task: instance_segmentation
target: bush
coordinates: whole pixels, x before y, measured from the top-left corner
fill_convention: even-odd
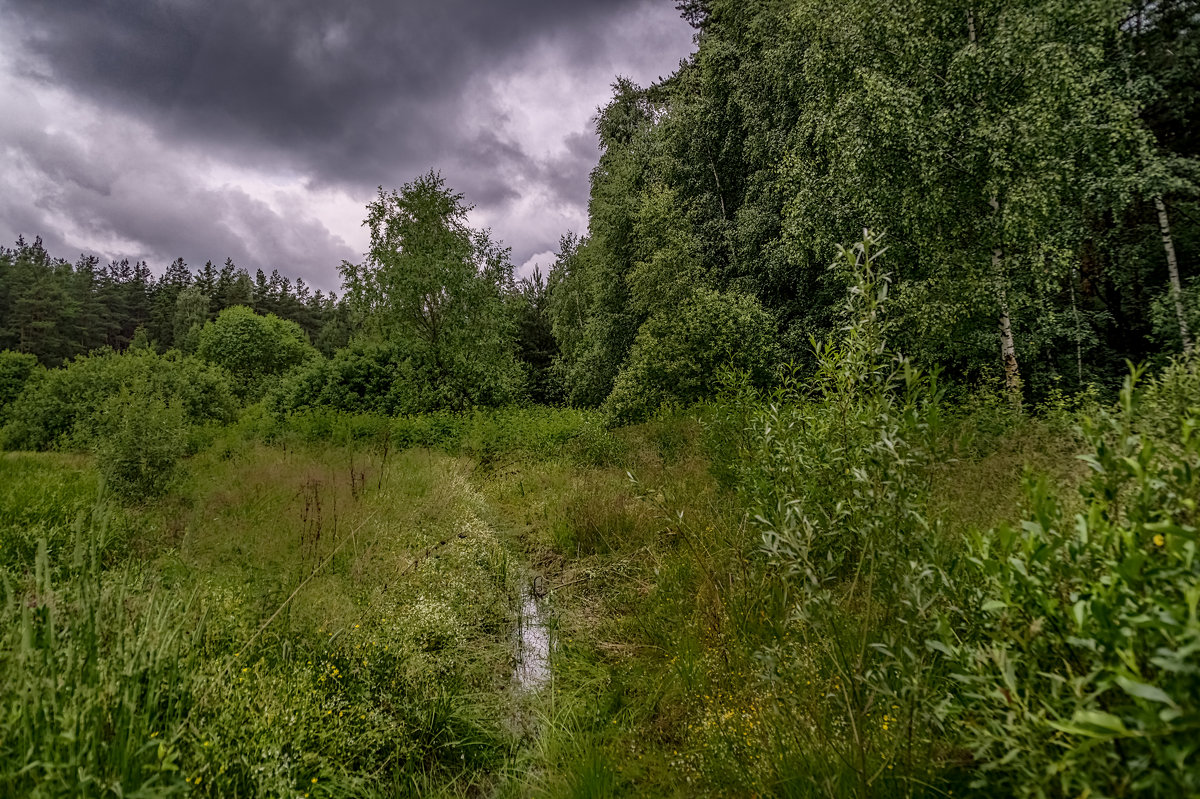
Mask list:
[[[1151,338],[1158,343],[1163,351],[1178,352],[1183,348],[1176,302],[1173,290],[1169,288],[1151,300],[1149,318],[1151,329]],[[1193,340],[1200,332],[1200,285],[1193,284],[1184,287],[1179,300],[1183,307],[1186,322]]]
[[[29,382],[19,397],[9,406],[7,423],[0,433],[0,444],[9,449],[46,449],[57,446],[89,448],[93,443],[97,417],[110,399],[120,394],[122,387],[138,385],[148,394],[167,404],[177,401],[186,421],[193,424],[233,421],[237,412],[237,405],[227,374],[220,369],[174,351],[160,356],[151,351],[140,350],[123,354],[107,351],[77,358],[62,368],[47,371]]]
[[[1136,422],[1139,432],[1169,446],[1176,437],[1180,420],[1186,418],[1200,399],[1200,351],[1195,351],[1189,356],[1181,356],[1171,360],[1161,372],[1143,382],[1139,387],[1138,401],[1135,406],[1137,417]]]
[[[511,403],[519,398],[513,382],[504,374],[490,377],[474,385],[471,403],[464,405],[461,398],[438,375],[438,369],[397,344],[359,341],[336,353],[331,358],[316,358],[285,377],[268,393],[268,404],[278,414],[300,410],[322,408],[350,413],[372,413],[393,416],[433,413],[451,410],[461,412]]]
[[[762,571],[748,579],[746,605],[760,609],[754,618],[732,620],[746,631],[745,648],[763,668],[759,682],[746,690],[768,695],[753,702],[773,708],[760,716],[763,730],[742,729],[767,741],[762,759],[747,760],[742,735],[729,735],[723,723],[711,724],[704,765],[714,783],[735,779],[742,793],[785,784],[787,795],[862,796],[945,795],[934,750],[946,736],[944,721],[933,712],[947,674],[930,666],[935,656],[922,643],[946,597],[940,583],[945,545],[930,511],[931,477],[941,436],[941,391],[935,379],[888,353],[882,329],[888,280],[875,266],[878,240],[871,236],[840,258],[851,279],[841,334],[815,347],[817,370],[808,381],[786,375],[782,386],[764,395],[745,378],[729,382],[722,398],[704,415],[705,433],[719,481],[737,491],[757,538]]]
[[[36,356],[26,353],[20,353],[6,350],[0,352],[0,427],[4,423],[8,406],[18,397],[28,382],[38,369],[38,362]]]
[[[730,367],[747,372],[753,383],[760,385],[767,383],[771,366],[777,361],[774,341],[775,326],[772,318],[752,296],[699,289],[682,307],[656,313],[640,328],[627,363],[618,375],[612,392],[604,404],[604,410],[618,424],[644,420],[669,401],[688,405],[710,396],[716,389],[714,375],[721,369]]]
[[[422,383],[416,379],[411,363],[396,345],[359,342],[337,352],[330,358],[315,358],[283,379],[270,393],[268,403],[278,413],[319,408],[348,413],[368,413],[394,415],[426,411],[437,407],[436,399],[422,391]]]
[[[1004,527],[973,542],[967,582],[980,587],[968,617],[977,620],[961,646],[949,640],[945,650],[958,656],[956,716],[980,768],[974,785],[992,795],[1173,797],[1200,794],[1196,726],[1200,711],[1200,631],[1196,616],[1200,566],[1195,556],[1200,524],[1200,402],[1193,392],[1188,406],[1171,406],[1179,396],[1172,383],[1194,385],[1192,372],[1184,367],[1141,392],[1136,369],[1125,383],[1117,412],[1101,411],[1082,425],[1090,451],[1084,457],[1093,474],[1081,489],[1083,504],[1077,513],[1069,512],[1043,479],[1028,480],[1029,517],[1018,527]],[[1174,411],[1174,431],[1161,440],[1162,413],[1143,404],[1155,397]],[[1151,419],[1160,433],[1147,435],[1138,420]]]
[[[268,377],[280,375],[318,355],[297,323],[271,315],[261,316],[244,306],[233,306],[222,311],[215,320],[207,323],[199,333],[197,353],[200,358],[225,368],[234,378],[236,391],[243,396],[259,396]]]
[[[96,418],[94,447],[98,466],[111,489],[119,496],[128,500],[156,497],[164,493],[175,477],[178,464],[186,449],[188,426],[182,406],[177,398],[167,401],[155,395],[145,383],[124,389],[107,401]]]

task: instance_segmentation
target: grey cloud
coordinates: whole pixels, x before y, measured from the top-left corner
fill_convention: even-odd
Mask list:
[[[556,200],[561,203],[578,202],[578,198],[586,195],[589,184],[589,176],[599,157],[599,149],[596,137],[590,128],[586,132],[582,131],[568,135],[564,142],[568,148],[566,154],[552,159],[543,166],[542,179]]]
[[[192,266],[229,257],[250,270],[279,268],[282,273],[305,278],[310,283],[326,289],[337,287],[336,267],[343,258],[352,259],[357,255],[319,221],[302,213],[279,213],[263,202],[236,188],[212,189],[198,186],[192,176],[172,163],[168,153],[138,171],[120,168],[145,159],[146,153],[123,148],[119,134],[98,143],[108,157],[106,173],[97,178],[98,160],[86,146],[55,136],[21,141],[17,160],[24,173],[42,181],[42,185],[16,184],[12,175],[0,179],[0,217],[13,227],[13,235],[42,236],[51,254],[74,257],[72,234],[101,240],[117,235],[127,244],[89,250],[107,260],[125,257],[146,260],[158,268],[182,255]],[[28,202],[28,195],[36,195],[36,202]]]
[[[459,96],[467,80],[482,70],[497,69],[540,36],[560,36],[573,64],[588,64],[600,55],[600,42],[593,29],[601,22],[645,0],[472,2],[465,0],[330,2],[323,0],[174,0],[64,0],[48,3],[32,0],[6,0],[24,34],[25,48],[57,82],[153,121],[172,138],[225,147],[230,154],[313,169],[318,179],[334,182],[395,182],[394,164],[433,154],[453,136]]]
[[[586,119],[553,119],[553,141],[541,152],[504,131],[507,98],[487,80],[529,67],[523,59],[547,49],[554,78],[610,80],[613,75],[686,55],[692,31],[675,17],[670,0],[238,0],[0,0],[0,37],[16,48],[9,69],[13,84],[68,93],[120,121],[135,120],[152,131],[153,152],[130,153],[118,130],[106,132],[101,146],[82,147],[70,136],[48,134],[45,119],[0,122],[0,166],[7,146],[23,162],[21,186],[0,175],[0,233],[42,234],[53,249],[56,238],[70,251],[76,230],[117,241],[134,241],[160,264],[182,255],[190,261],[229,256],[242,263],[305,276],[325,288],[337,288],[332,266],[360,255],[302,207],[280,213],[236,187],[222,190],[193,179],[205,160],[255,171],[295,176],[312,191],[335,189],[366,199],[377,184],[392,188],[433,167],[491,220],[519,263],[533,253],[555,249],[565,221],[579,218],[587,202],[587,177],[599,153]],[[654,24],[617,29],[631,15],[653,16]],[[531,197],[538,197],[536,218],[528,218]]]

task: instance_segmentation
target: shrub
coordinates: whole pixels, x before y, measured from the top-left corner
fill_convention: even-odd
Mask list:
[[[1165,351],[1179,352],[1182,348],[1182,344],[1176,300],[1173,290],[1169,288],[1150,301],[1149,320],[1151,328],[1151,337]],[[1182,305],[1186,322],[1193,338],[1200,332],[1200,285],[1193,284],[1184,287],[1179,300]]]
[[[38,362],[36,356],[26,353],[20,353],[6,350],[0,352],[0,426],[4,423],[7,408],[20,394],[28,382],[38,369]]]
[[[734,293],[721,293],[699,288],[682,307],[657,312],[640,328],[627,363],[618,376],[612,392],[604,404],[604,410],[617,423],[643,421],[667,401],[690,404],[709,396],[716,390],[714,375],[725,366],[746,371],[756,385],[766,384],[772,364],[776,361],[773,319],[753,297]]]
[[[507,374],[480,378],[480,382],[472,384],[471,401],[465,405],[458,391],[439,377],[439,368],[398,344],[390,342],[359,341],[327,358],[316,358],[288,375],[268,393],[268,402],[276,414],[306,409],[322,408],[351,413],[375,413],[393,416],[449,411],[461,412],[513,403],[520,396]]]
[[[405,354],[396,345],[359,342],[337,352],[330,358],[315,358],[283,379],[269,394],[269,404],[278,413],[319,408],[349,413],[374,413],[388,415],[416,413],[433,409],[437,406],[436,398],[425,392],[423,383],[417,379],[412,366]]]
[[[856,567],[865,554],[886,548],[892,556],[902,554],[921,531],[918,504],[928,491],[924,470],[933,461],[930,449],[938,421],[941,392],[935,380],[887,353],[881,325],[889,279],[875,266],[877,240],[871,238],[851,251],[842,251],[852,280],[845,311],[847,323],[840,337],[816,345],[817,371],[804,383],[794,374],[786,375],[782,386],[764,397],[754,389],[745,373],[729,384],[709,426],[708,440],[721,458],[715,465],[723,483],[736,485],[756,517],[768,556],[788,571],[815,586]]]
[[[123,354],[107,351],[76,358],[63,368],[50,370],[29,383],[19,397],[9,407],[7,424],[0,433],[0,443],[11,449],[45,449],[56,446],[90,447],[93,441],[96,418],[107,402],[121,392],[122,387],[141,385],[144,391],[165,403],[178,402],[184,417],[190,423],[227,422],[236,417],[237,406],[228,377],[222,370],[174,351],[160,356],[151,351],[140,350]]]
[[[946,653],[957,655],[961,691],[955,695],[960,728],[980,765],[974,786],[993,795],[1175,797],[1200,793],[1196,727],[1200,714],[1200,635],[1196,612],[1200,567],[1195,555],[1200,523],[1200,405],[1194,392],[1188,405],[1174,406],[1179,387],[1195,384],[1191,371],[1183,367],[1142,393],[1137,369],[1126,379],[1117,412],[1101,411],[1083,424],[1092,476],[1082,487],[1082,508],[1071,514],[1042,478],[1028,480],[1029,515],[1023,523],[974,538],[967,581],[980,587],[968,618],[978,619],[963,643],[947,639]],[[1162,440],[1139,429],[1139,419],[1150,418],[1161,435],[1162,415],[1143,408],[1146,398],[1157,398],[1174,411],[1174,432]]]
[[[105,403],[96,419],[94,447],[98,466],[110,487],[117,495],[129,500],[154,497],[163,494],[174,478],[178,464],[186,450],[187,422],[180,401],[176,398],[166,401],[158,396],[143,382],[131,388],[124,388]]]
[[[271,315],[261,316],[244,306],[233,306],[222,311],[215,320],[208,322],[199,333],[197,353],[201,358],[224,368],[234,377],[236,390],[243,396],[256,396],[260,394],[268,377],[282,374],[318,355],[297,323]]]
[[[809,381],[788,374],[782,386],[764,395],[744,376],[728,383],[724,395],[704,417],[706,439],[714,456],[716,476],[743,498],[763,563],[760,592],[746,600],[762,619],[745,621],[748,648],[764,669],[759,689],[767,691],[774,710],[763,715],[766,757],[750,763],[737,778],[744,791],[784,784],[789,795],[913,795],[937,775],[930,751],[944,735],[944,723],[932,710],[947,675],[929,666],[934,657],[917,634],[931,627],[941,604],[941,535],[929,514],[930,480],[940,428],[941,391],[935,379],[888,353],[882,331],[888,280],[877,268],[878,240],[871,236],[838,259],[851,280],[841,334],[815,346],[817,370]],[[706,767],[719,771],[733,763],[747,764],[741,738],[717,729],[707,743]],[[710,774],[716,783],[734,776],[727,772]]]
[[[817,347],[818,371],[808,387],[792,380],[763,400],[743,383],[712,414],[709,434],[725,459],[721,475],[747,499],[769,566],[787,588],[787,632],[769,640],[757,653],[780,686],[819,686],[775,698],[783,712],[769,727],[780,754],[761,779],[810,781],[833,795],[912,794],[931,783],[940,794],[964,787],[986,796],[1191,796],[1200,792],[1195,726],[1200,714],[1200,629],[1195,618],[1200,569],[1195,555],[1200,517],[1200,415],[1194,362],[1179,361],[1143,391],[1137,371],[1127,380],[1116,412],[1085,402],[1079,416],[1092,474],[1075,502],[1060,500],[1043,477],[1026,480],[1028,514],[1021,523],[969,534],[966,555],[931,510],[931,467],[943,438],[937,386],[902,363],[886,358],[880,323],[887,280],[872,270],[871,240],[846,257],[859,275],[847,305],[852,317],[841,338]],[[801,776],[787,770],[797,761],[811,764]]]
[[[1194,352],[1189,356],[1178,357],[1170,361],[1161,372],[1140,383],[1138,399],[1134,406],[1137,415],[1136,424],[1140,432],[1158,441],[1169,445],[1176,437],[1180,420],[1186,418],[1200,398],[1200,352]]]

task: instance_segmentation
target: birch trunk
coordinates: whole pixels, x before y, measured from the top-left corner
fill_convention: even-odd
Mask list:
[[[1075,272],[1073,269],[1070,280],[1070,290],[1072,306],[1075,324],[1075,332],[1077,356],[1077,376],[1081,387],[1082,385],[1082,337],[1079,313],[1076,298],[1076,294],[1074,285],[1075,281]]]
[[[993,253],[993,266],[998,294],[999,310],[998,322],[1001,354],[1005,378],[1005,389],[1011,403],[1018,408],[1022,405],[1022,383],[1012,330],[1006,289],[1001,275],[1002,263],[1002,249],[996,248]]]
[[[989,202],[992,209],[996,232],[997,242],[992,255],[992,276],[996,288],[999,308],[998,323],[1001,355],[1004,371],[1006,392],[1012,405],[1018,409],[1022,405],[1022,384],[1011,323],[1011,319],[1005,282],[1003,275],[1003,249],[1000,243],[1001,230],[1000,217],[1000,204],[998,198],[993,195]],[[969,41],[973,47],[977,42],[977,32],[974,9],[968,10],[967,21]]]
[[[1178,321],[1183,348],[1185,353],[1190,353],[1192,349],[1192,344],[1183,303],[1182,289],[1177,260],[1172,237],[1167,209],[1161,195],[1156,195],[1155,201],[1162,240],[1168,267],[1170,286]]]
[[[1011,320],[1006,287],[1003,275],[1003,248],[998,244],[993,250],[992,260],[993,276],[998,296],[999,312],[998,321],[1001,355],[1004,371],[1006,392],[1012,405],[1019,409],[1022,404],[1022,383],[1011,324]],[[1000,208],[998,199],[994,197],[989,201],[999,230],[999,216]]]

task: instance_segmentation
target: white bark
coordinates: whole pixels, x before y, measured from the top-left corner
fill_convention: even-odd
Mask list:
[[[996,274],[999,308],[998,324],[1000,337],[1000,346],[1005,378],[1005,389],[1013,405],[1020,407],[1022,400],[1022,383],[1012,330],[1007,295],[1000,273],[1002,266],[1002,250],[998,248],[993,252],[993,266]]]
[[[1082,337],[1079,313],[1076,298],[1075,287],[1074,289],[1075,274],[1073,269],[1070,280],[1070,289],[1072,306],[1075,324],[1075,331],[1077,355],[1077,374],[1080,385],[1082,385],[1082,346],[1081,348]]]
[[[1172,237],[1167,209],[1160,194],[1155,199],[1163,245],[1167,261],[1171,293],[1174,303],[1184,350],[1185,354],[1192,351],[1192,343],[1188,327],[1183,301],[1182,289],[1177,260]]]
[[[998,321],[1001,355],[1005,378],[1005,389],[1013,406],[1020,407],[1022,403],[1022,383],[1013,334],[1005,281],[1003,275],[1003,248],[998,244],[993,250],[992,260],[993,274],[998,297],[999,311]],[[994,196],[990,201],[999,231],[999,214],[1000,208],[998,199]]]
[[[998,322],[1001,356],[1004,370],[1006,391],[1012,404],[1019,408],[1022,403],[1022,384],[1012,328],[1006,285],[1003,273],[1003,250],[999,240],[1001,228],[1000,205],[997,197],[993,196],[989,202],[993,211],[997,240],[992,257],[992,275],[997,293],[999,311]],[[973,47],[977,41],[977,34],[974,9],[968,9],[967,23],[969,40]]]

